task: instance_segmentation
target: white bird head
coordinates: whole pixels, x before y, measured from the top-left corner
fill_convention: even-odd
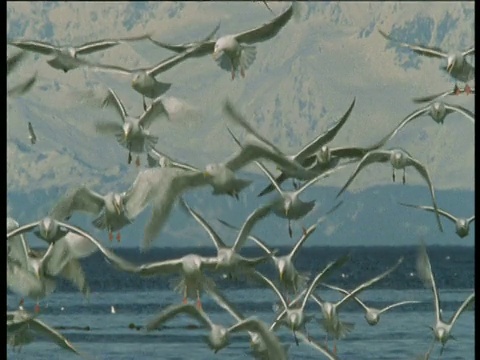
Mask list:
[[[52,236],[55,232],[55,222],[52,218],[48,217],[44,217],[40,222],[39,225],[39,229],[40,233],[44,238],[48,239],[51,234]]]
[[[331,156],[330,148],[326,145],[323,145],[319,151],[317,155],[317,159],[319,163],[323,164],[327,164],[330,162]]]
[[[117,193],[116,192],[113,196],[112,202],[115,209],[118,215],[119,215],[122,213],[123,209],[123,199],[121,195]]]
[[[159,166],[163,168],[167,167],[171,167],[172,165],[171,161],[166,157],[165,156],[161,156],[159,159]]]
[[[125,140],[126,138],[127,140],[131,133],[133,128],[133,124],[130,122],[125,122],[123,126]]]

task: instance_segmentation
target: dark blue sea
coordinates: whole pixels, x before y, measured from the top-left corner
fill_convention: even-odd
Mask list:
[[[170,288],[170,277],[143,277],[119,272],[111,266],[97,253],[81,261],[91,289],[90,297],[86,299],[70,284],[60,281],[55,292],[41,302],[40,319],[57,328],[82,352],[96,359],[250,359],[248,334],[234,334],[229,346],[214,354],[202,340],[207,331],[198,327],[196,321],[184,316],[177,317],[158,330],[150,332],[129,328],[130,323],[141,327],[156,313],[169,305],[182,303],[182,296]],[[428,326],[434,326],[433,292],[425,287],[415,274],[416,247],[309,247],[301,249],[296,260],[297,270],[311,272],[312,277],[329,262],[349,252],[352,259],[329,278],[327,282],[347,289],[351,289],[384,271],[403,256],[405,261],[389,276],[358,296],[368,305],[380,308],[402,300],[418,300],[422,303],[398,307],[384,313],[376,326],[369,326],[365,320],[363,311],[354,301],[340,311],[341,320],[355,323],[355,329],[337,344],[339,359],[365,360],[376,359],[388,360],[411,359],[427,351],[434,336]],[[468,295],[474,291],[474,247],[427,247],[439,292],[443,317],[448,320]],[[269,324],[275,319],[274,305],[279,301],[275,293],[254,283],[235,281],[213,275],[217,285],[245,316],[255,315]],[[441,357],[439,344],[436,344],[430,359],[470,360],[475,358],[474,313],[472,309],[461,314],[452,332],[455,339],[449,340]],[[145,253],[137,249],[114,248],[115,253],[135,263],[141,263],[178,257],[191,253],[215,256],[214,248],[155,248]],[[73,359],[78,357],[41,338],[17,351],[7,348],[7,357],[13,359]],[[321,359],[325,358],[303,342],[296,346],[291,331],[280,327],[278,334],[281,342],[291,345],[288,352],[291,359]],[[234,323],[234,319],[204,294],[202,298],[203,309],[216,321],[229,326]],[[325,332],[314,319],[307,327],[311,337],[321,342],[325,342]],[[341,298],[337,293],[319,286],[316,293],[331,301]],[[13,310],[18,306],[19,296],[7,291],[7,308]],[[258,269],[267,276],[276,279],[273,266],[267,263]],[[307,305],[308,312],[321,319],[320,309],[313,301]],[[263,255],[258,248],[242,248],[242,255],[253,256]],[[26,298],[24,308],[32,311],[35,304],[33,300]],[[278,254],[282,255],[291,249],[280,246]],[[116,313],[110,313],[113,305]]]

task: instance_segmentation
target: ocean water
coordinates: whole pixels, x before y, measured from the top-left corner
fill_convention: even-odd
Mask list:
[[[82,261],[91,289],[90,298],[86,299],[68,283],[59,282],[57,289],[51,296],[41,302],[40,319],[60,330],[79,351],[97,359],[250,359],[248,334],[236,334],[231,337],[231,344],[214,355],[202,338],[208,331],[199,327],[195,320],[182,315],[173,319],[160,329],[150,332],[128,328],[130,323],[142,326],[164,307],[181,302],[182,296],[171,289],[169,277],[153,277],[143,278],[114,270],[98,253]],[[416,247],[306,247],[298,254],[296,265],[299,270],[310,272],[313,276],[329,262],[349,251],[352,259],[328,279],[329,283],[350,289],[382,272],[403,255],[405,261],[392,274],[359,296],[367,305],[379,308],[402,300],[418,300],[422,303],[397,307],[381,315],[381,321],[375,326],[370,326],[365,322],[363,310],[353,301],[340,311],[341,320],[355,323],[355,329],[337,344],[339,359],[358,360],[382,359],[386,360],[413,359],[427,350],[434,336],[429,328],[434,322],[433,296],[431,290],[425,288],[415,274]],[[427,250],[429,254],[440,295],[441,306],[445,319],[449,319],[463,301],[474,290],[474,247],[447,247],[429,246]],[[244,316],[255,315],[269,324],[275,319],[274,305],[279,301],[272,290],[253,284],[213,276],[217,285]],[[449,340],[441,357],[439,344],[436,344],[430,359],[470,360],[475,358],[474,309],[464,312],[458,319],[452,333],[455,339]],[[8,359],[74,359],[78,357],[39,337],[36,341],[23,347],[20,352],[7,347]],[[114,249],[119,255],[138,263],[172,258],[191,253],[214,255],[213,248],[169,249],[161,248],[143,254],[137,249]],[[288,352],[290,359],[324,359],[322,355],[302,342],[296,347],[291,331],[281,327],[277,333],[282,343],[291,345]],[[233,324],[235,320],[204,293],[201,304],[213,321],[228,325]],[[325,333],[314,319],[307,326],[310,336],[320,342],[325,342]],[[336,300],[341,297],[335,292],[318,286],[316,293],[329,300]],[[7,291],[7,309],[16,309],[20,296]],[[307,304],[307,312],[321,319],[320,308],[312,301]],[[268,277],[274,278],[273,265],[267,264],[258,269]],[[241,251],[247,256],[262,254],[257,248],[246,248]],[[26,299],[25,308],[33,311],[34,301]],[[288,252],[290,248],[279,248],[279,255]],[[110,311],[112,304],[117,311],[114,315]],[[334,343],[329,339],[329,347]]]

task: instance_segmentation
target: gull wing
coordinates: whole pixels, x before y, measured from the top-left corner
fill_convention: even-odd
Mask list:
[[[324,355],[330,360],[338,360],[338,357],[334,354],[325,346],[308,337],[300,331],[296,331],[296,336],[299,338],[305,343],[309,345],[315,349],[319,351]]]
[[[432,95],[427,96],[423,97],[419,97],[415,98],[412,99],[414,103],[419,103],[430,102],[438,98],[441,98],[450,95],[452,95],[456,92],[453,90],[448,90],[443,92]]]
[[[467,109],[459,105],[453,105],[444,103],[444,105],[446,109],[451,111],[455,111],[463,115],[473,122],[474,125],[475,123],[475,117],[474,113]]]
[[[112,107],[122,119],[122,123],[124,123],[128,115],[126,110],[122,102],[118,96],[114,91],[113,89],[109,88],[108,89],[108,93],[102,103],[102,107]]]
[[[81,211],[96,215],[101,211],[105,204],[104,197],[96,192],[83,185],[82,186],[69,190],[66,194],[62,196],[58,202],[54,206],[48,215],[54,219],[63,221],[69,219],[75,211]]]
[[[350,292],[346,290],[336,286],[331,285],[324,283],[322,283],[323,286],[342,293],[347,296],[350,295]],[[353,296],[353,298],[360,306],[364,308],[365,311],[368,311],[369,309],[365,304],[365,303],[355,296]]]
[[[426,286],[430,287],[433,293],[434,298],[435,316],[435,321],[436,323],[441,320],[440,309],[440,301],[439,296],[431,266],[431,265],[426,249],[425,245],[423,241],[421,241],[417,257],[416,264],[416,268],[418,277],[424,282]]]
[[[19,96],[25,93],[32,88],[32,87],[35,83],[37,79],[37,75],[35,72],[35,74],[26,80],[24,82],[14,86],[7,91],[7,95],[12,97]]]
[[[109,135],[123,134],[123,126],[117,122],[115,121],[99,121],[95,122],[95,129],[97,133]]]
[[[265,323],[254,316],[253,316],[239,322],[231,327],[227,330],[232,333],[243,331],[247,331],[252,332],[259,334],[265,345],[267,349],[269,359],[283,360],[287,360],[288,358],[287,354],[284,348],[279,339],[275,334]]]
[[[252,212],[242,226],[239,232],[232,249],[235,252],[239,252],[239,251],[247,240],[248,236],[257,222],[265,217],[270,214],[271,210],[271,205],[264,205]]]
[[[357,98],[354,98],[350,106],[342,117],[331,127],[317,137],[304,147],[295,155],[294,159],[300,161],[303,165],[303,160],[307,157],[313,154],[318,151],[321,147],[334,139],[334,138],[346,122],[348,119],[354,107]]]
[[[180,199],[180,203],[184,209],[185,210],[190,213],[193,218],[199,223],[208,234],[214,243],[215,247],[216,247],[217,251],[222,248],[228,248],[222,240],[213,229],[199,214],[189,207],[187,203],[182,199]]]
[[[249,44],[258,42],[262,42],[270,39],[277,35],[280,30],[288,23],[292,16],[297,11],[297,4],[294,0],[289,7],[282,13],[267,23],[257,27],[234,35],[235,39],[240,43],[244,43]]]
[[[172,305],[166,308],[158,314],[151,320],[147,323],[146,328],[147,332],[156,329],[169,320],[175,317],[180,313],[184,313],[189,316],[194,318],[205,327],[212,328],[213,324],[207,314],[202,310],[197,309],[196,307],[190,304],[183,304],[179,305]]]
[[[46,42],[31,40],[13,40],[8,42],[9,45],[12,45],[24,50],[35,52],[42,54],[47,55],[53,54],[59,51],[58,47]]]
[[[108,49],[114,46],[118,45],[123,42],[135,41],[147,39],[149,38],[150,34],[144,34],[144,35],[128,37],[116,39],[106,39],[89,42],[83,44],[79,46],[75,47],[77,54],[82,55],[88,54],[99,51]]]
[[[363,283],[353,290],[349,292],[349,294],[343,297],[337,304],[337,309],[341,309],[339,308],[348,301],[351,297],[355,296],[369,287],[381,280],[395,270],[403,261],[403,257],[401,257],[394,266],[393,266],[381,274]]]
[[[377,162],[386,162],[390,160],[391,151],[387,150],[375,150],[367,153],[362,159],[357,166],[354,172],[347,181],[346,183],[338,193],[336,196],[337,197],[341,195],[351,183],[357,175],[363,168],[372,163]]]
[[[455,223],[457,219],[456,217],[444,210],[440,209],[435,210],[435,208],[431,206],[426,206],[409,204],[405,203],[399,202],[400,205],[406,206],[408,207],[420,209],[432,212],[438,211],[438,213],[444,216],[449,219],[453,222]]]
[[[21,51],[9,57],[7,57],[7,75],[15,69],[23,60],[27,54],[27,52],[23,51]]]
[[[386,135],[380,142],[382,144],[386,143],[388,141],[394,137],[403,127],[416,118],[420,117],[420,116],[428,114],[430,110],[430,104],[426,105],[426,106],[416,110],[410,114],[401,121],[399,125],[397,125],[395,129]]]
[[[187,164],[172,160],[170,157],[153,147],[147,155],[147,156],[149,167],[158,167],[160,158],[164,158],[169,162],[170,162],[172,166],[180,169],[199,172],[200,171],[199,169]],[[150,152],[154,154],[159,160],[157,162],[150,154]]]
[[[443,227],[441,223],[440,216],[438,211],[438,207],[436,201],[434,189],[427,168],[418,161],[409,155],[407,159],[409,165],[413,166],[417,171],[423,178],[427,183],[431,194],[432,200],[433,205],[435,210],[435,214],[440,231],[443,232]]]
[[[203,39],[201,41],[181,44],[177,45],[173,45],[158,41],[153,39],[149,36],[149,40],[156,45],[163,48],[179,53],[183,52],[190,48],[200,45],[197,49],[192,57],[200,57],[208,54],[213,53],[216,40],[211,40],[212,38],[217,32],[220,26],[220,21],[211,33],[210,33]]]
[[[34,330],[38,333],[42,335],[47,337],[55,343],[61,347],[76,354],[81,355],[70,342],[63,335],[37,318],[33,318],[28,321],[30,329]]]
[[[80,262],[76,259],[70,259],[63,267],[61,271],[57,274],[67,280],[71,282],[88,298],[90,291],[86,278],[86,276],[81,266]],[[56,247],[54,244],[52,248]]]
[[[475,299],[475,292],[474,292],[468,296],[458,309],[452,316],[449,321],[449,323],[452,327],[453,326],[458,318],[469,306]]]
[[[471,47],[463,52],[462,51],[462,56],[465,57],[471,55],[475,55],[475,46],[473,46]]]
[[[182,258],[177,259],[173,259],[157,262],[142,265],[136,268],[135,273],[144,276],[159,275],[163,275],[175,272],[177,272],[181,269],[182,265]]]
[[[323,270],[319,272],[312,282],[307,291],[302,301],[301,308],[304,309],[309,298],[312,293],[318,285],[322,279],[330,275],[332,271],[333,271],[344,265],[346,261],[350,259],[350,254],[342,256],[336,260],[329,263],[327,265]]]
[[[169,115],[163,103],[162,98],[158,97],[152,103],[139,118],[139,123],[144,129],[148,129],[154,121],[158,119],[161,115],[165,115],[169,119]]]
[[[283,307],[284,305],[284,310],[288,309],[289,307],[288,303],[283,295],[272,281],[259,272],[255,270],[254,274],[261,280],[271,287],[277,295],[282,303]],[[280,315],[278,316],[277,319],[278,319],[282,316]]]
[[[205,292],[209,292],[208,293],[217,304],[228,312],[229,312],[231,316],[235,318],[238,322],[244,320],[244,316],[240,313],[232,303],[228,301],[220,291],[214,288],[210,288]]]
[[[448,54],[441,49],[437,47],[428,47],[421,45],[410,44],[397,41],[393,39],[388,35],[384,32],[378,28],[379,33],[386,39],[393,42],[397,43],[399,46],[406,47],[417,53],[428,57],[443,58],[447,58]]]
[[[421,303],[421,301],[400,301],[402,302],[395,303],[388,306],[380,310],[379,309],[379,314],[383,313],[389,310],[398,306],[409,304],[414,304]]]
[[[34,222],[27,224],[26,224],[15,229],[8,233],[7,234],[7,240],[11,240],[15,239],[15,236],[21,234],[25,232],[32,231],[35,227],[39,225],[39,221],[34,221]]]

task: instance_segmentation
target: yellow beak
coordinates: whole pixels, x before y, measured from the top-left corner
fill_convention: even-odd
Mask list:
[[[206,171],[202,174],[204,174],[204,177],[211,177],[212,175],[207,171]]]

